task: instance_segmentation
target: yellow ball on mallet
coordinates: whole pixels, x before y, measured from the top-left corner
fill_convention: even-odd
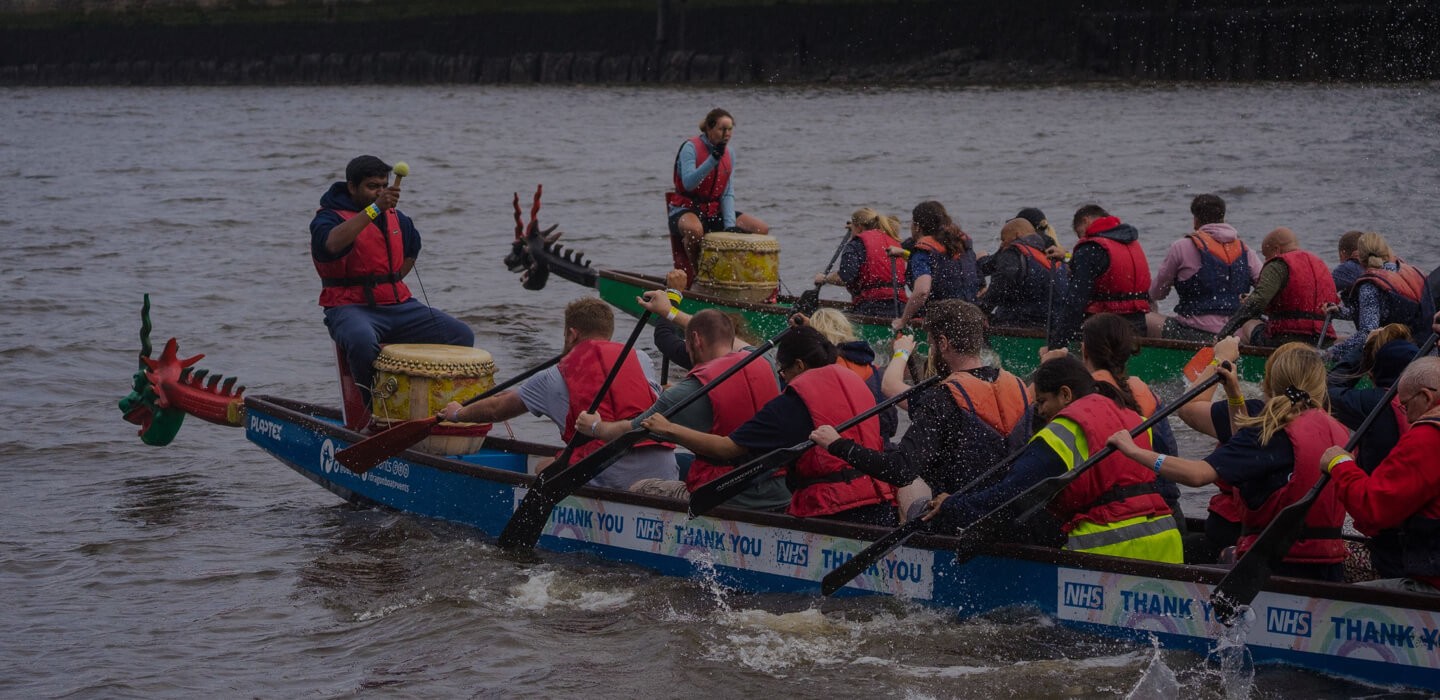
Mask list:
[[[392,170],[395,175],[394,187],[399,187],[402,178],[408,176],[410,173],[410,168],[406,162],[401,161],[394,164]]]

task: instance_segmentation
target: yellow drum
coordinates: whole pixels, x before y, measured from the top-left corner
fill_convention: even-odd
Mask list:
[[[463,402],[493,387],[495,368],[491,355],[482,349],[438,344],[393,344],[383,347],[374,364],[374,387],[372,393],[372,421],[378,429],[396,422],[433,416],[452,400]],[[441,422],[416,448],[432,454],[447,455],[469,454],[479,450],[491,425]]]
[[[715,232],[706,234],[703,238],[693,286],[695,290],[732,300],[755,302],[763,302],[773,294],[778,284],[779,256],[780,246],[776,239],[768,235]]]

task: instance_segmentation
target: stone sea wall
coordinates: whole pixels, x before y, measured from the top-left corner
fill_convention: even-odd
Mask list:
[[[352,0],[270,0],[236,12],[202,2],[130,3],[62,2],[0,1],[0,85],[156,84],[515,83],[733,83],[784,82],[968,84],[1126,79],[1334,81],[1398,81],[1440,79],[1440,3],[1399,1],[1362,3],[1093,0],[1088,2],[852,1],[736,4],[673,0],[632,3],[589,9],[585,3],[485,10],[442,1],[388,16],[383,5]]]

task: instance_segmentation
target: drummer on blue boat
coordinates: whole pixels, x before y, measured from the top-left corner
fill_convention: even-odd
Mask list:
[[[562,438],[569,443],[576,435],[576,418],[591,404],[624,346],[611,340],[615,320],[610,306],[598,298],[586,297],[570,302],[564,312],[564,358],[557,364],[533,376],[518,387],[464,406],[452,401],[439,413],[443,421],[489,423],[511,420],[528,412],[551,419],[561,431]],[[660,387],[650,359],[636,347],[625,358],[614,381],[598,408],[604,420],[630,419],[654,404]],[[590,482],[594,486],[626,490],[646,479],[676,480],[679,476],[672,445],[652,440],[641,442]],[[575,448],[571,461],[572,465],[600,448],[603,442],[591,440]]]
[[[474,334],[466,324],[413,298],[403,279],[409,274],[421,249],[421,237],[410,218],[396,209],[401,192],[398,182],[390,184],[391,166],[374,156],[364,154],[347,163],[345,181],[333,183],[320,200],[320,206],[310,222],[312,260],[323,283],[319,301],[324,310],[325,323],[358,386],[368,398],[373,375],[373,364],[383,343],[426,343],[473,346]]]
[[[674,191],[666,194],[672,253],[676,267],[685,270],[690,282],[694,282],[702,239],[706,233],[733,229],[745,233],[768,234],[768,225],[759,218],[735,211],[732,177],[734,156],[729,146],[735,124],[732,115],[724,109],[716,108],[711,110],[699,124],[700,134],[687,139],[679,148],[673,168]]]
[[[905,248],[890,248],[891,255],[909,255],[907,278],[911,288],[911,295],[900,317],[891,323],[896,331],[908,325],[912,318],[923,315],[924,306],[931,300],[958,299],[973,303],[982,285],[977,259],[970,237],[952,219],[945,207],[937,200],[919,203],[912,211],[911,233],[913,242]]]

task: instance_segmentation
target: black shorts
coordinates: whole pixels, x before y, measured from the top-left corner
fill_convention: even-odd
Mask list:
[[[678,227],[678,220],[687,213],[694,213],[702,224],[702,232],[708,233],[726,230],[721,216],[707,217],[692,209],[681,209],[670,215],[668,219],[669,232],[674,237],[679,238],[681,234]],[[744,214],[736,212],[737,219]]]

